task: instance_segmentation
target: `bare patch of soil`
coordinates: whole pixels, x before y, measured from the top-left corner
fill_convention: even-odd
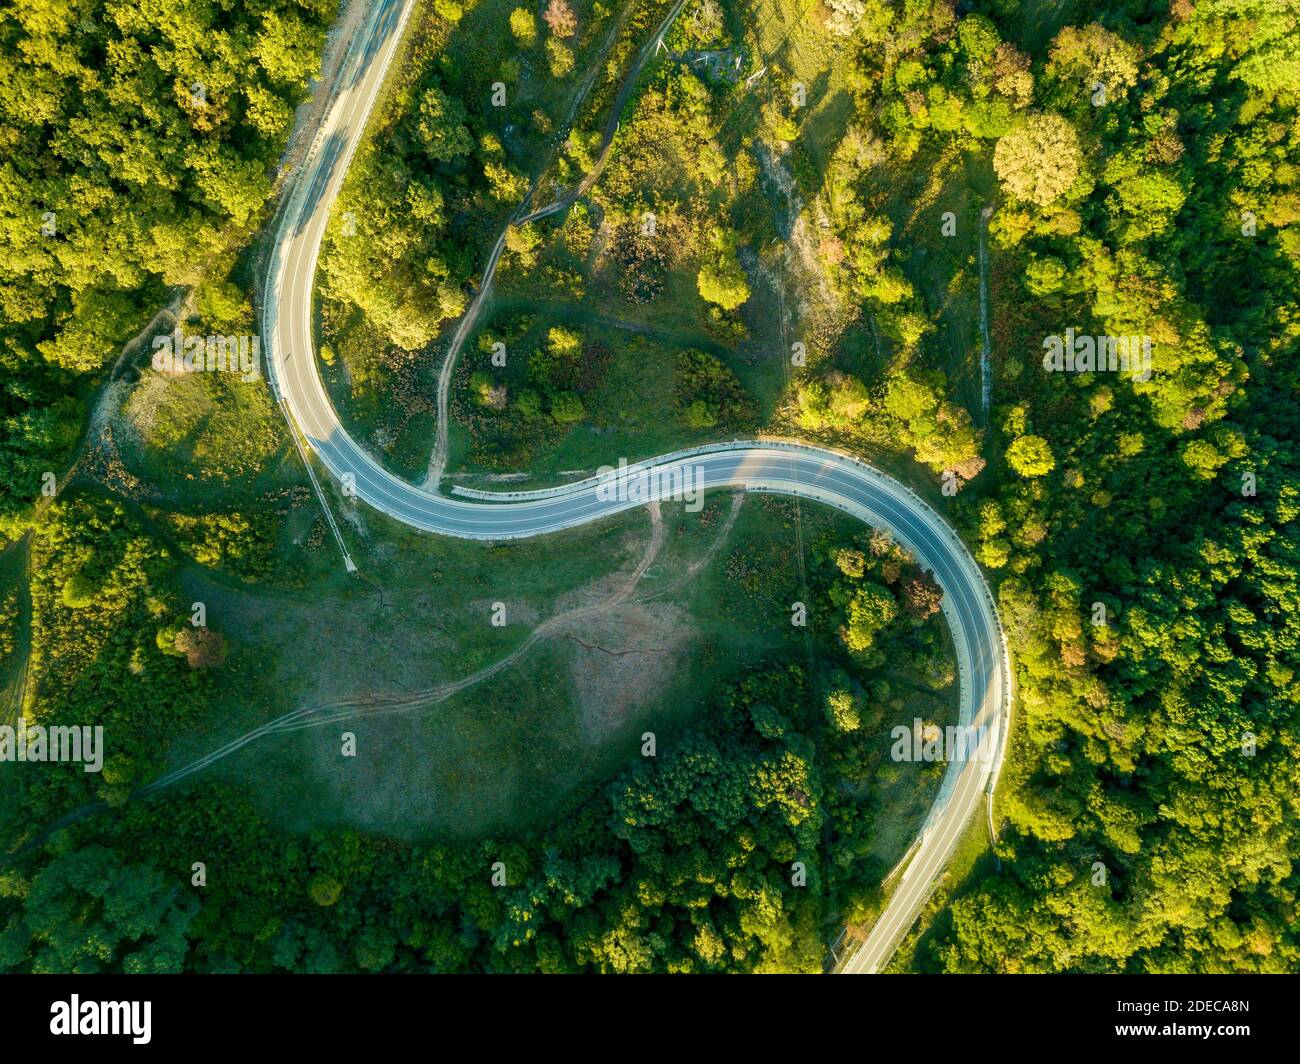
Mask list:
[[[684,610],[668,603],[642,603],[628,602],[606,613],[569,624],[563,634],[574,646],[569,668],[585,739],[594,746],[631,720],[638,710],[654,702],[672,682],[686,649],[694,642],[694,628]]]

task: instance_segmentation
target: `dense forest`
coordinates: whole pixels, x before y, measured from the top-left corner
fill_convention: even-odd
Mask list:
[[[667,420],[692,433],[770,428],[899,463],[947,509],[994,584],[1016,671],[1015,730],[997,801],[999,862],[957,884],[904,966],[943,972],[1272,972],[1297,970],[1300,834],[1300,315],[1300,3],[1295,0],[825,0],[808,14],[844,58],[845,122],[813,143],[791,72],[776,61],[756,92],[724,71],[662,61],[632,97],[603,178],[565,215],[511,235],[501,285],[516,294],[538,276],[549,300],[590,287],[624,315],[671,304],[697,313],[700,334],[673,356]],[[935,591],[883,536],[809,543],[810,653],[718,680],[713,705],[683,740],[577,796],[553,824],[509,837],[414,845],[339,827],[297,835],[273,826],[236,788],[213,786],[129,797],[164,768],[168,742],[221,701],[222,633],[187,630],[178,555],[217,565],[223,534],[88,490],[34,511],[42,476],[72,455],[100,372],[173,289],[212,269],[231,308],[248,298],[227,279],[236,250],[262,215],[297,101],[318,63],[329,5],[228,3],[207,5],[19,4],[0,26],[0,134],[4,139],[4,405],[0,534],[29,534],[31,663],[39,720],[108,723],[131,738],[97,778],[75,768],[34,777],[0,813],[0,969],[47,971],[821,971],[840,927],[871,924],[886,870],[868,856],[875,782],[888,770],[884,707],[902,704],[881,663],[942,689],[943,638]],[[467,303],[493,236],[533,186],[540,198],[587,171],[622,70],[662,7],[549,4],[541,19],[522,6],[493,38],[457,36],[483,9],[442,0],[427,7],[385,119],[391,139],[359,154],[322,259],[323,330],[333,345],[360,321],[378,343],[349,363],[352,382],[382,408],[392,372],[374,352],[427,352]],[[535,314],[506,312],[494,328],[531,355],[493,373],[490,335],[468,352],[459,407],[481,455],[513,467],[582,422],[608,368],[609,348]],[[992,382],[989,412],[959,395],[944,304],[890,212],[902,189],[932,231],[988,224]],[[814,246],[830,312],[804,308],[806,359],[768,407],[741,380],[747,365],[703,348],[741,346],[763,327],[753,313],[798,226],[772,227],[773,199],[818,213]],[[1043,354],[1064,334],[1149,339],[1151,373],[1053,372]],[[749,14],[744,4],[691,0],[668,50],[739,48]],[[597,84],[556,157],[543,150],[558,118],[544,86],[573,85],[616,29]],[[489,92],[504,62],[538,94],[497,115]],[[986,176],[986,186],[950,206],[936,192],[961,171]],[[195,886],[195,854],[221,854],[220,873]],[[43,839],[43,828],[87,807],[100,810]],[[591,250],[598,224],[609,240],[602,273]],[[672,251],[641,237],[647,211]],[[3,597],[4,649],[20,608]],[[242,575],[273,577],[260,554]],[[763,580],[736,561],[735,580]]]
[[[1028,3],[994,3],[958,18],[943,4],[860,4],[870,46],[862,54],[858,162],[870,144],[884,157],[912,156],[937,139],[991,152],[1000,194],[989,228],[998,262],[993,348],[1002,360],[989,429],[997,481],[977,480],[958,498],[958,514],[995,580],[1018,674],[1018,728],[999,806],[1007,821],[999,850],[1005,867],[957,899],[918,964],[944,971],[1287,971],[1300,961],[1296,932],[1297,636],[1297,343],[1296,293],[1300,276],[1299,5],[1181,1],[1095,5],[1099,19],[1063,27],[1033,54],[1023,51]],[[1151,374],[1043,372],[1045,341],[1070,329],[1082,334],[1148,337]],[[862,293],[890,314],[917,301],[912,285],[873,254],[870,215],[843,232],[849,262],[867,261]],[[865,415],[821,418],[837,437],[868,440],[884,430],[924,451],[891,423],[918,407],[886,383]],[[801,385],[804,408],[859,386],[851,376],[828,374]]]
[[[26,0],[9,6],[0,22],[0,280],[0,348],[5,386],[0,402],[0,535],[19,533],[28,508],[47,485],[42,474],[62,476],[84,428],[88,399],[101,371],[178,290],[207,278],[203,307],[211,323],[246,322],[248,297],[227,279],[271,192],[275,167],[310,79],[317,71],[333,4],[328,0],[202,3],[174,0],[146,4],[91,0]]]

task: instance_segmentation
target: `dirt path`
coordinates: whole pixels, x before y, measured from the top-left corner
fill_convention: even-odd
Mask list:
[[[703,555],[689,566],[684,574],[677,579],[665,585],[655,592],[638,598],[637,602],[649,602],[663,597],[679,589],[696,576],[700,570],[710,563],[730,536],[746,497],[744,491],[737,491],[733,493],[729,512],[713,541]]]
[[[167,306],[160,309],[143,329],[125,345],[95,403],[90,415],[83,443],[69,471],[70,477],[82,458],[96,449],[102,443],[106,431],[112,432],[116,428],[121,410],[136,382],[124,376],[140,346],[148,337],[160,335],[164,321],[169,322],[168,331],[193,313],[194,289],[188,288],[177,292]]]
[[[980,358],[980,369],[982,408],[984,424],[988,425],[991,399],[992,380],[990,359],[992,343],[989,322],[989,259],[987,243],[989,220],[993,213],[993,206],[986,206],[981,209],[980,219],[978,261],[979,265]]]
[[[358,719],[403,713],[435,706],[513,666],[541,642],[565,634],[574,623],[608,613],[629,601],[662,551],[666,538],[666,529],[658,502],[646,507],[651,521],[650,538],[636,566],[611,595],[599,602],[564,610],[538,625],[515,650],[487,666],[457,680],[431,689],[399,695],[360,696],[323,703],[290,712],[242,735],[209,754],[162,777],[134,792],[133,799],[153,794],[203,770],[261,738]],[[731,510],[706,552],[689,567],[680,579],[636,601],[650,601],[681,586],[714,558],[731,533],[744,498],[739,492],[732,499]],[[101,811],[106,806],[98,802],[69,814],[40,836]]]
[[[4,706],[1,712],[0,723],[15,725],[24,713],[27,701],[28,682],[31,664],[31,626],[32,608],[30,592],[31,564],[31,533],[27,532],[13,547],[22,553],[21,566],[22,577],[17,583],[19,597],[19,619],[15,622],[21,629],[15,633],[13,654],[21,657],[16,670],[4,693]]]
[[[677,0],[652,37],[643,46],[618,93],[603,132],[600,152],[590,172],[573,188],[559,197],[552,203],[529,214],[520,220],[520,225],[546,217],[564,210],[590,189],[599,178],[607,163],[613,140],[621,121],[622,112],[628,101],[639,77],[645,66],[654,55],[660,43],[684,5],[685,0]]]
[[[536,627],[515,650],[495,662],[453,682],[430,689],[401,695],[363,696],[337,700],[295,710],[251,730],[206,755],[134,791],[130,798],[136,799],[155,794],[221,761],[261,738],[362,718],[384,716],[429,708],[511,667],[541,642],[562,634],[572,623],[610,612],[627,601],[661,552],[667,537],[658,502],[648,505],[652,533],[641,557],[629,576],[603,601],[562,611]],[[38,846],[58,831],[109,809],[105,802],[97,801],[72,810],[7,855],[0,856],[0,868],[5,867],[22,854]],[[716,542],[709,556],[718,549]],[[730,522],[722,532],[730,531]]]
[[[625,79],[606,123],[600,153],[593,168],[579,183],[546,206],[527,213],[539,181],[550,165],[550,160],[537,175],[520,205],[510,217],[493,247],[476,293],[455,331],[439,372],[436,394],[436,435],[425,478],[421,485],[426,491],[436,491],[444,474],[448,455],[449,411],[449,391],[455,363],[487,300],[509,230],[563,211],[591,187],[603,171],[622,112],[640,74],[684,5],[685,0],[677,0],[650,40],[643,46]],[[595,72],[601,67],[622,23],[620,19],[605,42],[598,60],[580,88],[578,96],[570,110],[570,122],[594,82]],[[556,138],[557,147],[565,135],[562,131]]]
[[[510,668],[540,643],[557,635],[574,623],[611,611],[627,601],[661,552],[667,537],[658,502],[647,507],[651,522],[651,534],[645,550],[632,572],[609,597],[600,602],[562,611],[538,625],[515,650],[494,662],[455,681],[429,689],[400,695],[362,696],[328,702],[290,712],[242,735],[204,757],[166,775],[137,791],[135,797],[154,793],[204,769],[260,738],[366,717],[383,716],[432,707]]]

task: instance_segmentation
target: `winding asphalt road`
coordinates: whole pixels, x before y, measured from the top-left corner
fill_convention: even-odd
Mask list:
[[[689,475],[706,490],[739,489],[795,496],[838,508],[875,527],[885,528],[915,555],[944,591],[942,607],[952,633],[960,670],[960,724],[987,728],[992,758],[950,761],[938,796],[884,910],[866,940],[842,970],[871,973],[884,967],[913,923],[964,830],[995,783],[1005,746],[1010,695],[1009,664],[992,597],[975,561],[947,522],[907,487],[847,454],[787,441],[736,441],[666,455],[628,467],[633,478],[645,471],[649,494],[621,493],[599,477],[540,491],[501,494],[458,490],[450,497],[430,492],[394,477],[343,429],[318,372],[312,338],[312,287],[326,222],[415,0],[380,0],[356,39],[314,145],[291,185],[277,229],[265,291],[263,323],[271,388],[323,467],[361,501],[399,521],[432,533],[483,540],[529,537],[586,524],[667,496],[675,475]]]

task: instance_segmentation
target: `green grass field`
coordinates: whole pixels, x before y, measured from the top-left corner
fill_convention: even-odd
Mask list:
[[[228,374],[208,373],[168,376],[148,370],[134,388],[123,409],[114,437],[126,473],[139,481],[142,495],[181,505],[243,500],[300,480],[286,426],[263,380],[244,382]]]
[[[247,790],[268,814],[297,830],[342,823],[405,838],[470,837],[543,823],[576,789],[608,777],[640,755],[642,732],[654,731],[661,747],[710,704],[722,682],[782,657],[802,658],[809,650],[802,631],[789,625],[789,603],[802,594],[792,543],[795,510],[788,501],[748,496],[731,524],[732,496],[717,495],[698,513],[665,506],[661,546],[626,601],[601,610],[645,556],[653,533],[643,510],[586,529],[494,547],[414,534],[368,514],[365,539],[348,533],[364,578],[346,578],[325,550],[303,591],[235,584],[193,567],[184,579],[186,593],[207,604],[209,623],[228,637],[232,653],[218,676],[224,692],[219,714],[172,749],[171,764],[187,763],[261,723],[301,706],[427,691],[469,675],[515,651],[537,626],[563,613],[571,616],[508,668],[438,704],[381,716],[352,715],[335,723],[257,741],[186,786],[220,778]],[[904,846],[927,806],[932,782],[895,779],[870,800],[881,803],[881,855]],[[951,692],[896,686],[882,721],[881,762],[886,761],[888,727],[918,714],[943,719],[956,712]],[[807,541],[847,543],[861,530],[847,517],[805,506],[800,517]],[[507,625],[494,629],[489,619],[495,602],[505,603]],[[357,757],[342,757],[343,732],[356,735]]]

